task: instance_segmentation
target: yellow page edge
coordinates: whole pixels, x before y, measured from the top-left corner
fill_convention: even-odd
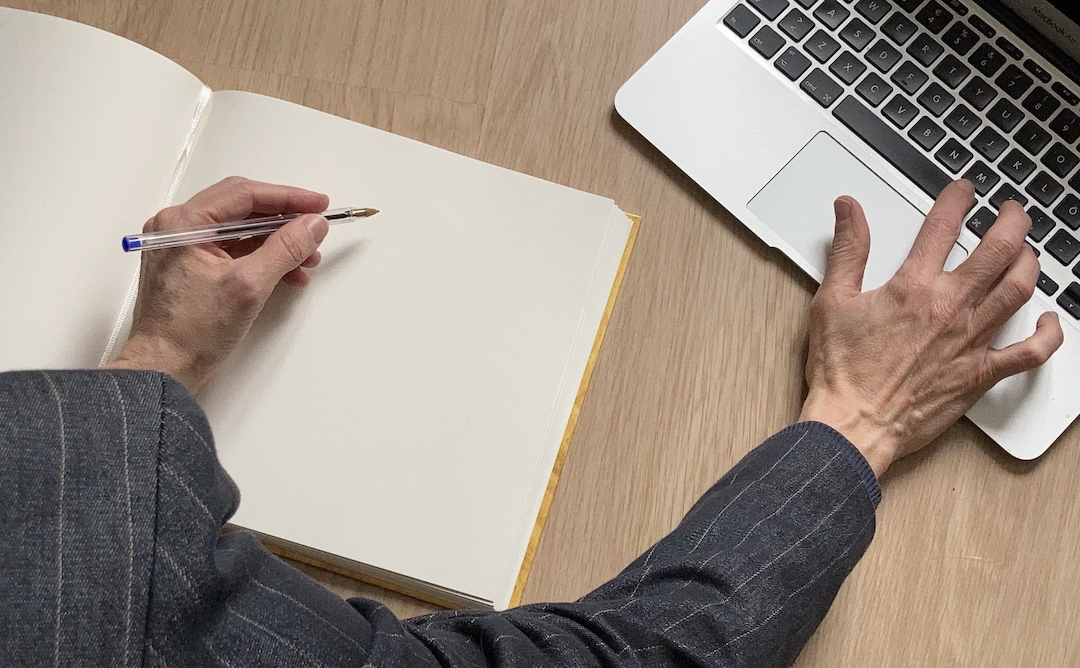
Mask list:
[[[630,257],[635,244],[642,217],[632,214],[624,214],[633,222],[628,238],[600,323],[586,366],[541,504],[518,576],[509,603],[510,608],[520,605],[541,536],[560,477],[597,359],[599,354]]]

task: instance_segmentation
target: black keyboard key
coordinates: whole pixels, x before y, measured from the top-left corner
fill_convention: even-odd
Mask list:
[[[723,20],[723,23],[738,35],[744,38],[752,32],[755,27],[760,23],[760,19],[744,5],[740,4],[733,9]]]
[[[1032,79],[1019,68],[1015,65],[1009,65],[996,80],[995,83],[1007,94],[1014,99],[1020,99],[1034,83]]]
[[[1012,200],[1016,201],[1022,205],[1026,206],[1028,199],[1014,187],[1008,183],[1004,183],[990,199],[990,203],[994,208],[999,209],[1007,201]]]
[[[853,18],[840,32],[841,39],[857,52],[861,52],[872,41],[876,38],[876,33],[859,18]]]
[[[1001,177],[982,161],[977,161],[962,177],[971,182],[979,196],[985,196],[1000,182]]]
[[[1073,282],[1057,298],[1056,303],[1070,315],[1076,319],[1080,319],[1080,283]]]
[[[872,106],[876,107],[882,103],[893,91],[893,87],[887,83],[876,74],[871,71],[860,83],[855,91]]]
[[[793,9],[785,15],[778,25],[781,31],[796,42],[800,42],[816,27],[813,21],[808,17],[797,9]]]
[[[774,61],[774,66],[792,81],[797,80],[810,67],[811,63],[810,59],[793,47],[790,47]]]
[[[1017,143],[1032,155],[1037,155],[1049,144],[1052,139],[1051,135],[1035,122],[1029,120],[1016,132],[1015,137]]]
[[[748,0],[749,4],[764,16],[770,20],[774,20],[788,7],[788,0]]]
[[[1023,52],[1004,37],[999,37],[995,43],[999,48],[1014,59],[1019,61],[1023,56]]]
[[[929,85],[917,101],[932,114],[936,117],[940,117],[955,101],[954,96],[936,82]]]
[[[987,118],[995,125],[1007,133],[1011,132],[1018,124],[1024,120],[1024,115],[1020,110],[1005,99],[1001,99],[995,104],[987,114]]]
[[[813,15],[832,30],[836,30],[850,15],[850,11],[836,0],[825,0],[815,10]]]
[[[1037,283],[1037,287],[1045,294],[1049,296],[1053,296],[1059,288],[1058,284],[1043,273],[1041,271]]]
[[[883,115],[901,129],[906,128],[918,115],[918,110],[914,104],[901,95],[897,94],[885,106],[882,111]]]
[[[968,9],[962,0],[943,0],[945,5],[961,16],[966,16],[968,12]]]
[[[1060,82],[1055,82],[1052,86],[1052,90],[1064,99],[1069,104],[1075,106],[1080,104],[1080,96],[1078,96]]]
[[[951,48],[961,55],[966,55],[980,40],[978,34],[972,29],[964,23],[957,22],[950,27],[941,38],[945,45]]]
[[[785,41],[781,35],[774,30],[769,25],[764,25],[750,38],[749,42],[752,48],[769,60],[785,46]]]
[[[1080,201],[1075,194],[1069,193],[1054,210],[1054,215],[1071,229],[1075,230],[1080,229]]]
[[[948,86],[953,89],[957,88],[972,71],[960,61],[952,55],[947,55],[934,70],[934,74],[944,82]]]
[[[932,0],[916,14],[916,20],[924,26],[929,31],[934,34],[939,34],[953,18],[951,13],[935,0]]]
[[[804,8],[807,9],[811,8],[815,3],[820,0],[795,0],[795,2]]]
[[[1059,181],[1044,171],[1040,171],[1032,180],[1024,190],[1041,204],[1048,207],[1064,192],[1065,188]]]
[[[973,154],[955,139],[949,139],[935,154],[935,158],[953,172],[958,174],[973,158]]]
[[[890,3],[884,0],[861,0],[855,5],[855,10],[873,24],[879,23],[892,8]]]
[[[1035,77],[1044,83],[1049,83],[1051,79],[1051,74],[1032,60],[1030,58],[1024,62],[1024,68]]]
[[[1032,207],[1028,209],[1028,213],[1032,221],[1032,225],[1028,233],[1028,237],[1037,242],[1041,242],[1056,226],[1056,221],[1040,209],[1036,207]]]
[[[1014,149],[998,164],[1006,175],[1018,184],[1022,184],[1031,174],[1036,169],[1036,162],[1018,150]]]
[[[879,39],[870,49],[866,55],[866,59],[882,73],[887,73],[894,67],[901,57],[901,53],[890,44],[883,39]]]
[[[960,103],[948,116],[945,121],[945,125],[954,131],[958,135],[963,138],[968,138],[983,123],[976,114],[964,105]]]
[[[1040,86],[1034,89],[1023,102],[1023,107],[1029,111],[1037,118],[1042,121],[1047,121],[1051,116],[1060,106],[1060,101],[1051,93],[1044,88]]]
[[[1059,142],[1053,145],[1046,153],[1041,160],[1042,164],[1049,168],[1054,174],[1061,178],[1065,178],[1076,166],[1080,161],[1076,154]]]
[[[862,74],[867,68],[865,64],[849,51],[845,50],[841,55],[834,59],[829,68],[834,75],[848,85],[852,85]]]
[[[897,5],[902,9],[910,13],[914,12],[923,1],[924,0],[897,0]]]
[[[941,44],[925,33],[921,33],[905,50],[917,61],[923,65],[928,67],[934,63],[944,52],[944,48]]]
[[[1080,241],[1064,230],[1058,229],[1044,246],[1047,251],[1057,260],[1062,264],[1067,266],[1072,263],[1080,252]]]
[[[847,96],[833,110],[833,115],[880,154],[891,164],[902,172],[930,197],[936,198],[951,180],[949,176],[932,162],[905,138],[895,132],[883,121],[852,96]]]
[[[827,62],[839,49],[840,45],[836,40],[823,30],[818,29],[805,44],[804,48],[807,52],[821,63]]]
[[[996,30],[982,19],[976,15],[969,18],[969,22],[976,30],[989,39],[994,37],[996,34]]]
[[[922,116],[908,132],[908,136],[910,137],[927,151],[931,151],[945,138],[946,134],[945,130],[932,121],[928,116]]]
[[[995,222],[997,217],[996,214],[986,207],[982,207],[971,215],[965,226],[981,239]]]
[[[995,162],[1009,147],[1008,141],[990,127],[984,127],[970,144],[978,153],[991,162]]]
[[[915,95],[929,79],[929,75],[922,69],[910,61],[905,61],[894,73],[890,79],[895,83],[903,90],[910,95]]]
[[[843,88],[820,69],[814,69],[800,84],[801,88],[808,93],[823,107],[827,108],[833,105],[843,93]]]
[[[1080,138],[1080,118],[1074,112],[1069,109],[1063,109],[1054,119],[1049,125],[1050,129],[1065,141],[1066,143],[1071,144]]]
[[[903,14],[898,12],[891,15],[889,19],[882,25],[882,34],[890,38],[892,41],[901,46],[905,44],[915,35],[918,30],[916,24]]]
[[[988,43],[984,43],[976,49],[968,59],[968,62],[978,71],[985,76],[990,77],[994,76],[1006,62],[1005,56]]]
[[[977,110],[983,110],[997,97],[997,93],[990,84],[980,77],[975,76],[965,85],[960,94],[962,98],[968,102]]]

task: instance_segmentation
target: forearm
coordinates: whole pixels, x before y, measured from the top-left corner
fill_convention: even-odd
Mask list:
[[[609,666],[670,666],[696,664],[732,666],[784,666],[792,662],[826,613],[839,588],[873,538],[877,485],[872,475],[865,479],[847,456],[853,453],[858,466],[858,455],[844,439],[825,425],[805,423],[786,429],[746,456],[693,507],[679,526],[614,579],[575,603],[527,606],[504,613],[453,613],[422,618],[408,628],[459,660],[482,647],[492,666],[594,664]]]

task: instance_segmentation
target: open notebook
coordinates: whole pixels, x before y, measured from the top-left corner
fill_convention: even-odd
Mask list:
[[[276,550],[451,605],[504,608],[518,599],[585,385],[637,226],[612,201],[483,163],[294,104],[240,91],[213,92],[177,64],[120,37],[60,19],[0,7],[0,144],[6,152],[0,170],[0,308],[7,318],[0,332],[0,369],[94,367],[123,338],[139,258],[121,252],[120,239],[156,212],[231,174],[306,187],[330,194],[332,206],[371,206],[382,211],[374,219],[334,227],[322,248],[324,260],[306,289],[278,288],[251,334],[200,400],[208,413],[222,461],[241,489],[242,502],[234,524],[259,532]]]

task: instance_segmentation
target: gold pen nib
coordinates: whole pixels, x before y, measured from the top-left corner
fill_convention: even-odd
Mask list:
[[[348,212],[349,217],[369,217],[375,215],[380,211],[378,209],[370,208],[359,208],[357,209],[350,209]]]

